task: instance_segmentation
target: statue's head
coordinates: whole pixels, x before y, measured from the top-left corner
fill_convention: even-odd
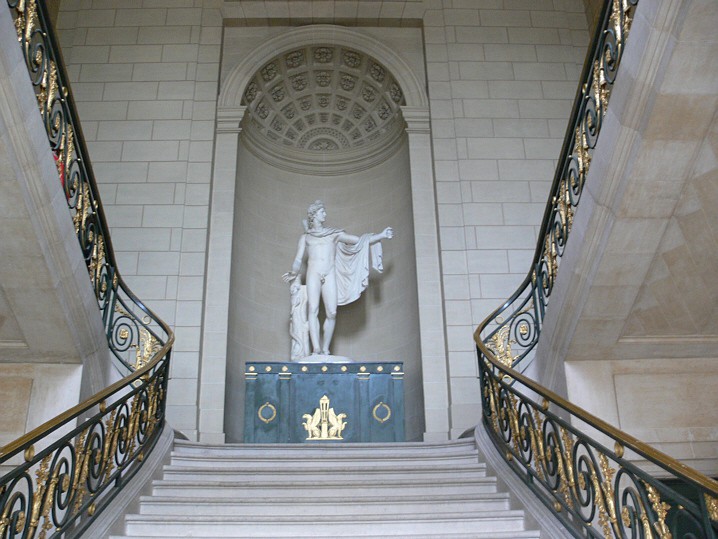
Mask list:
[[[314,226],[314,222],[317,214],[322,209],[326,211],[324,204],[321,200],[317,200],[309,206],[307,212],[307,221],[310,228]]]

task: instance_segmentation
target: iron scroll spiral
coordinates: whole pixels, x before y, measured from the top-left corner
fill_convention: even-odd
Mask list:
[[[580,201],[596,143],[606,114],[612,88],[616,78],[638,0],[612,0],[605,3],[604,10],[585,63],[550,193],[531,270],[517,291],[481,325],[482,331],[475,333],[475,339],[484,343],[497,353],[500,349],[499,359],[504,364],[525,370],[533,356],[532,352],[538,342],[546,309],[554,286],[558,270],[573,224],[574,213]],[[522,327],[531,329],[530,338],[515,332],[518,317],[531,317],[529,324]]]
[[[705,478],[586,413],[516,372],[495,362],[490,366],[481,366],[482,403],[487,431],[511,468],[525,478],[525,482],[576,537],[653,538],[716,539],[718,532],[718,514],[712,513],[708,502],[718,505],[718,482]],[[663,469],[666,475],[679,479],[692,493],[691,497],[645,472],[623,454],[628,450]],[[605,439],[599,441],[590,437],[577,426],[579,422],[590,427]],[[537,396],[541,403],[527,396],[523,392]],[[606,446],[606,441],[614,443],[613,450]]]

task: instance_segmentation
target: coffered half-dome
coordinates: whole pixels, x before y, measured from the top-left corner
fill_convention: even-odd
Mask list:
[[[266,147],[269,142],[272,150],[291,160],[315,160],[320,154],[332,161],[345,159],[353,160],[353,155],[368,157],[375,153],[387,153],[404,129],[399,107],[404,104],[404,97],[400,86],[391,74],[380,62],[368,55],[348,47],[322,44],[298,48],[277,56],[261,67],[253,76],[244,91],[243,101],[247,108],[244,126],[244,134],[255,148]]]

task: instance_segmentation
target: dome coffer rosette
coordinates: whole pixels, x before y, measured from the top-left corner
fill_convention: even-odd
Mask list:
[[[369,153],[390,143],[403,132],[403,122],[399,107],[404,104],[404,97],[400,86],[388,70],[380,62],[368,55],[346,46],[317,44],[293,49],[268,61],[254,74],[244,91],[243,104],[247,106],[244,134],[253,140],[254,145],[269,141],[280,153],[285,149],[295,158],[298,151],[311,155],[333,153],[363,149]]]

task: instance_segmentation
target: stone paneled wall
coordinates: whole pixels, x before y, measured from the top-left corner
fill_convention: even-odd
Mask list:
[[[537,229],[543,213],[587,46],[586,18],[581,2],[533,0],[452,0],[425,11],[424,20],[441,245],[451,391],[452,436],[456,436],[480,420],[480,400],[476,356],[472,336],[474,327],[511,295],[526,275],[535,249]]]
[[[137,296],[175,328],[177,339],[172,363],[168,415],[173,425],[192,437],[196,432],[198,363],[207,227],[208,203],[221,33],[220,0],[63,0],[58,21],[66,62],[70,69],[72,86],[110,227],[120,270]]]
[[[600,0],[584,0],[587,21],[588,23],[588,27],[592,29],[597,25],[598,21],[604,2]]]
[[[715,208],[718,197],[718,116],[718,80],[714,66],[718,45],[714,29],[718,23],[718,4],[710,0],[642,0],[636,11],[586,185],[554,290],[537,353],[541,384],[565,391],[572,402],[705,474],[715,476],[718,471],[718,410],[713,389],[718,379],[718,355],[714,349],[718,338],[718,286],[714,275],[718,266],[718,231]]]

